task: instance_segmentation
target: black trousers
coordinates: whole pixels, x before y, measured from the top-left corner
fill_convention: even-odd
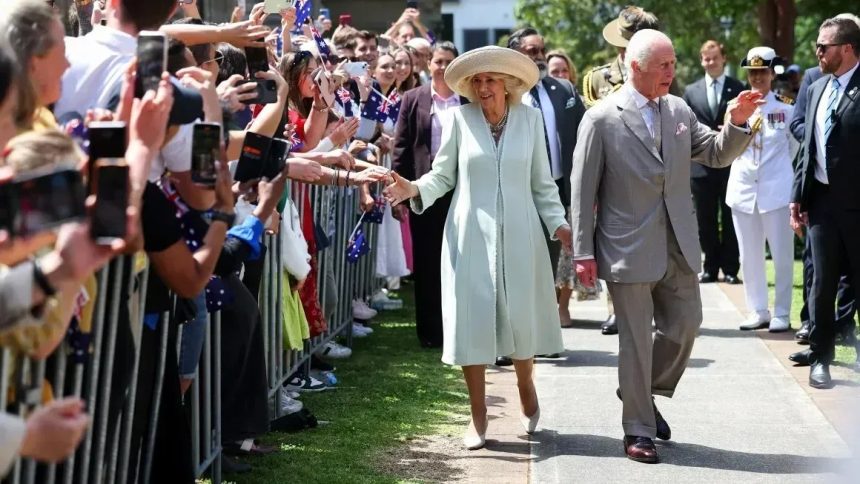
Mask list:
[[[811,254],[814,270],[809,300],[809,309],[811,316],[810,347],[812,353],[810,361],[828,364],[832,361],[834,354],[834,338],[835,334],[834,305],[840,276],[844,272],[848,274],[856,288],[860,279],[860,212],[845,210],[836,205],[827,185],[814,182],[812,189],[808,211]]]
[[[700,242],[704,255],[704,261],[703,268],[705,272],[717,276],[720,270],[726,275],[737,276],[740,266],[738,242],[735,234],[731,210],[725,203],[725,199],[729,175],[729,169],[712,170],[704,177],[691,178],[691,188],[694,200],[698,225]]]
[[[410,212],[409,218],[413,247],[413,274],[415,298],[416,328],[419,342],[424,347],[441,347],[443,342],[442,306],[441,297],[441,255],[444,227],[453,194],[450,193],[441,198],[421,215]]]
[[[855,292],[845,267],[842,267],[842,273],[837,288],[836,300],[835,331],[853,331],[855,324],[856,303]],[[805,239],[805,245],[802,257],[803,263],[803,279],[804,283],[803,292],[803,305],[800,313],[801,323],[805,325],[811,325],[808,298],[811,291],[814,268],[811,255],[811,239],[808,235]]]

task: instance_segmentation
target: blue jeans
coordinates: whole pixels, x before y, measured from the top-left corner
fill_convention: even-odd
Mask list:
[[[181,378],[189,379],[193,379],[199,362],[205,335],[205,330],[208,319],[205,291],[193,299],[197,308],[196,317],[182,325],[182,329],[179,360],[179,374]]]

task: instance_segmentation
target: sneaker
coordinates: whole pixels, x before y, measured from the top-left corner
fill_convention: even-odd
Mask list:
[[[289,396],[290,391],[287,388],[283,387],[281,389],[281,414],[287,415],[301,411],[303,407],[303,403],[300,401],[294,399]]]
[[[299,393],[306,392],[317,392],[325,390],[326,388],[325,384],[311,376],[304,378],[296,376],[287,382],[284,386],[287,390],[299,392]]]
[[[361,329],[365,327],[358,325],[355,323],[353,323],[352,328],[352,336],[355,338],[363,338],[368,336],[370,334]]]
[[[373,318],[379,313],[373,309],[368,306],[362,301],[358,300],[354,300],[352,305],[353,311],[353,318],[361,320],[368,320]]]
[[[769,313],[765,311],[764,313],[752,312],[744,323],[740,325],[740,329],[745,331],[752,330],[764,329],[769,327],[770,319],[771,319]]]
[[[375,295],[371,297],[370,304],[372,308],[380,310],[389,310],[398,309],[402,308],[403,304],[403,300],[393,299],[388,297],[385,292],[379,290]]]
[[[318,352],[318,356],[327,358],[336,359],[342,359],[349,358],[352,353],[351,349],[333,342],[329,342]]]
[[[770,321],[769,326],[769,332],[774,333],[789,331],[790,327],[789,317],[785,316],[780,317],[775,317]]]
[[[371,334],[375,331],[374,330],[368,326],[357,321],[354,321],[353,325],[357,327],[358,329],[367,334]]]

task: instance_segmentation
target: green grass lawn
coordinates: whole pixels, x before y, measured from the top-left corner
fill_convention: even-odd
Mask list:
[[[242,460],[254,466],[251,474],[225,475],[225,481],[256,483],[294,482],[299,483],[365,482],[384,483],[403,482],[402,478],[386,472],[386,461],[408,445],[409,441],[422,436],[456,434],[468,420],[468,399],[459,368],[443,365],[440,360],[441,350],[420,349],[415,332],[411,286],[404,286],[401,294],[405,303],[403,310],[381,312],[371,336],[355,340],[353,357],[346,360],[335,360],[339,382],[338,389],[314,394],[303,394],[301,398],[305,405],[319,420],[329,422],[317,428],[294,434],[272,432],[263,439],[266,444],[279,446],[280,451],[266,456],[250,457]]]
[[[803,305],[803,267],[801,261],[795,261],[793,275],[793,288],[792,309],[791,322],[793,330],[799,329],[801,323],[800,312]],[[856,353],[854,348],[849,346],[837,345],[836,350],[836,363],[853,364],[856,358]],[[769,300],[772,308],[774,298],[774,270],[772,261],[768,259],[766,263],[769,292]]]

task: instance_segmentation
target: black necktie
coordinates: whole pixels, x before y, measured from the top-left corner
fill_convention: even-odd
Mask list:
[[[543,115],[543,113],[538,90],[537,85],[530,90],[530,92],[532,99],[532,106],[540,110]],[[543,127],[544,131],[545,143],[547,152],[547,156],[550,163],[550,169],[552,166],[552,159],[551,161],[552,152],[550,148],[549,139],[545,122]]]

